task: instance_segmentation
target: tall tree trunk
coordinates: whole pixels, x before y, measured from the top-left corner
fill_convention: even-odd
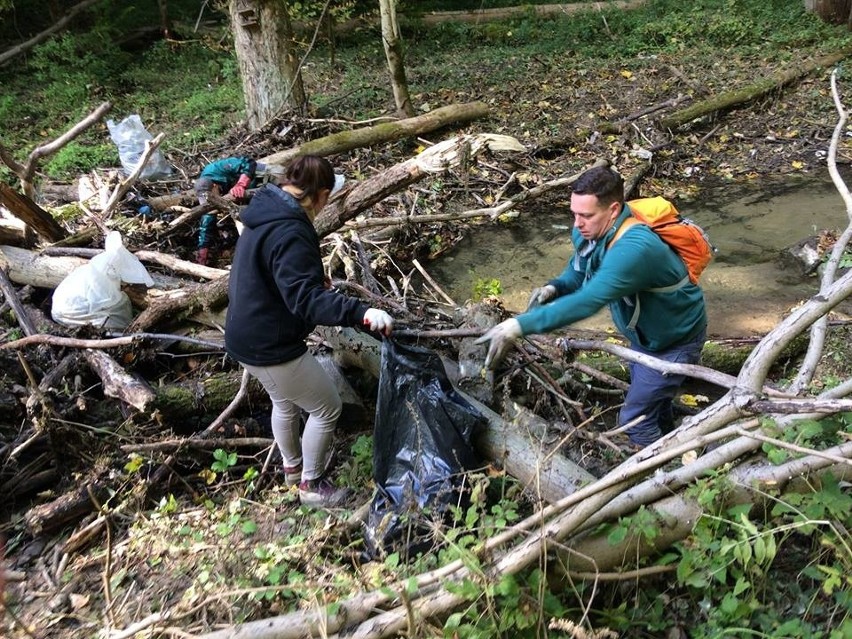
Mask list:
[[[247,125],[252,130],[257,130],[287,107],[301,113],[305,110],[306,100],[293,38],[292,28],[286,3],[279,0],[230,0],[229,5],[236,53],[240,67],[246,106]]]
[[[380,4],[382,31],[382,38],[391,78],[391,83],[397,110],[408,118],[414,116],[414,109],[411,103],[405,72],[403,50],[396,13],[396,0],[380,0]]]
[[[163,37],[167,39],[171,38],[171,25],[168,10],[168,0],[158,0],[158,4],[160,16],[160,26]]]
[[[805,0],[805,7],[806,11],[815,13],[826,22],[833,24],[845,24],[849,27],[852,27],[852,0]]]

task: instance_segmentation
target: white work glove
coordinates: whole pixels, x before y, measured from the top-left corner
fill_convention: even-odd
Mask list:
[[[390,335],[392,331],[394,322],[393,318],[386,312],[380,309],[374,308],[369,308],[366,312],[363,319],[363,325],[368,326],[371,331],[381,333],[386,336]]]
[[[513,345],[514,340],[522,336],[522,329],[517,319],[511,318],[495,326],[474,342],[480,344],[486,342],[490,342],[485,362],[485,367],[492,369],[496,368],[505,356],[508,350]]]
[[[533,289],[533,290],[529,299],[527,310],[530,310],[540,305],[550,301],[556,297],[557,291],[556,287],[550,283],[541,287]]]

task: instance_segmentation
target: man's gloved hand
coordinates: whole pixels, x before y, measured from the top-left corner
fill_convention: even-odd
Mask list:
[[[508,350],[513,344],[514,340],[522,336],[522,329],[517,319],[511,318],[495,326],[475,341],[476,345],[486,342],[490,342],[485,362],[485,367],[492,369],[496,368],[505,356]]]
[[[249,185],[251,181],[250,175],[242,174],[234,186],[230,189],[229,194],[235,199],[240,199],[244,198],[246,189]]]
[[[527,310],[531,309],[550,301],[556,297],[557,291],[556,287],[550,283],[541,287],[533,289],[533,290],[529,299]]]
[[[363,322],[372,331],[381,333],[386,336],[390,335],[392,331],[394,322],[393,318],[383,310],[375,308],[369,308],[364,315]]]

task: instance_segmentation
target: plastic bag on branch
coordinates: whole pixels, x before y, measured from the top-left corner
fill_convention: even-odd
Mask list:
[[[93,257],[88,263],[74,269],[56,288],[53,295],[51,314],[56,322],[68,326],[92,325],[102,328],[120,330],[125,329],[132,319],[132,306],[129,298],[120,288],[122,282],[152,286],[154,282],[138,258],[124,247],[120,233],[112,230],[105,238],[105,251]]]
[[[447,515],[448,507],[461,502],[466,470],[477,468],[478,460],[471,442],[476,433],[487,425],[487,420],[452,387],[438,355],[428,349],[400,344],[385,338],[383,345],[374,433],[373,470],[376,488],[365,528],[367,551],[373,558],[398,551],[403,558],[428,550],[433,545],[435,532]]]
[[[153,139],[152,135],[146,130],[138,114],[132,114],[117,124],[111,119],[106,122],[112,140],[118,149],[120,159],[125,175],[130,175],[135,171],[145,151],[145,142]],[[139,177],[141,180],[162,178],[171,175],[172,169],[158,148],[149,158]]]

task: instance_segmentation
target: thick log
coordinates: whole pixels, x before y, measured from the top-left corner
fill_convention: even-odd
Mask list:
[[[215,373],[207,377],[182,383],[170,384],[156,388],[156,399],[150,407],[159,411],[165,423],[172,424],[181,424],[189,420],[206,418],[211,415],[218,415],[234,398],[241,386],[242,370]],[[248,385],[248,393],[247,400],[250,405],[268,401],[268,397],[260,384],[252,378]]]
[[[847,49],[806,62],[800,63],[782,72],[764,79],[745,87],[720,94],[676,112],[660,120],[659,124],[664,129],[675,129],[696,119],[719,111],[733,108],[760,98],[793,82],[818,69],[832,66],[852,54],[852,49]]]
[[[489,114],[489,107],[481,102],[472,102],[442,107],[422,115],[393,122],[384,123],[369,127],[340,132],[308,142],[297,147],[278,152],[258,160],[267,164],[286,164],[297,157],[310,154],[324,156],[340,153],[354,149],[420,135],[445,127],[451,124],[462,123],[485,117]]]
[[[16,284],[27,285],[43,288],[56,288],[62,280],[76,268],[89,262],[87,258],[72,256],[52,256],[43,253],[6,245],[0,245],[0,267],[8,272],[10,280]],[[162,295],[164,291],[173,289],[186,285],[186,282],[173,277],[156,273],[151,273],[152,278],[155,284],[153,296]],[[209,275],[215,275],[216,268],[203,272]]]
[[[33,507],[25,515],[25,521],[30,534],[37,535],[54,530],[72,521],[77,521],[87,514],[97,509],[96,503],[100,506],[109,495],[106,486],[99,483],[88,483],[50,502]]]
[[[325,207],[314,223],[319,235],[323,237],[336,230],[358,214],[394,193],[430,175],[440,174],[450,168],[470,161],[485,150],[498,151],[524,152],[525,148],[516,139],[509,136],[488,134],[458,136],[434,145],[417,156],[389,168],[349,189],[344,188],[340,195]]]
[[[53,218],[49,213],[40,207],[27,196],[18,192],[7,184],[0,182],[0,201],[11,213],[31,227],[41,236],[49,241],[54,242],[66,237],[67,233]]]
[[[112,357],[100,350],[87,349],[82,352],[86,360],[94,372],[101,378],[105,395],[121,400],[140,411],[144,411],[154,400],[157,396],[153,389],[144,381],[127,373]]]
[[[29,248],[33,245],[35,237],[31,227],[16,219],[0,219],[0,245],[6,244],[25,248]]]
[[[505,20],[525,16],[532,12],[538,16],[548,16],[567,15],[583,11],[598,11],[610,9],[628,10],[638,8],[645,4],[645,0],[612,0],[593,4],[580,2],[566,4],[560,3],[536,5],[518,3],[518,6],[483,9],[467,11],[436,11],[427,13],[411,18],[401,15],[400,18],[409,23],[414,22],[420,22],[427,25],[435,25],[450,22],[458,22],[478,24],[485,22]]]
[[[559,454],[551,454],[538,436],[546,429],[546,424],[534,416],[518,411],[512,421],[508,421],[470,396],[459,390],[488,420],[488,426],[477,442],[480,452],[488,459],[499,463],[507,473],[518,479],[526,488],[548,503],[554,503],[594,480],[594,476]],[[378,378],[380,369],[380,342],[366,334],[347,328],[318,327],[317,331],[325,341],[334,348],[333,358],[345,366],[358,366]]]

